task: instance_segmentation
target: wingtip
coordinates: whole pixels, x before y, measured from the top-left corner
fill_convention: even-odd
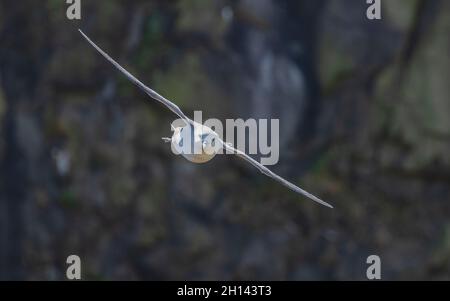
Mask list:
[[[334,207],[330,204],[324,201],[319,198],[318,198],[315,196],[308,193],[308,195],[307,196],[312,200],[320,204],[329,208],[334,209]]]
[[[329,208],[334,209],[334,207],[330,204],[322,200],[318,199],[319,200],[315,200],[316,202],[320,204]]]
[[[334,209],[334,207],[330,204],[316,197],[312,198],[312,199],[320,204],[329,208]]]

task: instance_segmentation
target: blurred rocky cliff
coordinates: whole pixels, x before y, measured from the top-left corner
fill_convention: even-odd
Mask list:
[[[64,279],[67,255],[74,254],[81,256],[83,279],[268,280],[365,279],[367,255],[376,254],[382,258],[382,279],[450,279],[450,2],[435,0],[391,0],[382,2],[382,21],[367,21],[365,1],[299,0],[270,0],[102,1],[82,0],[82,21],[67,21],[65,1],[0,1],[0,279]],[[138,90],[98,54],[79,36],[78,27],[145,83],[178,104],[191,117],[194,110],[202,110],[205,118],[280,118],[280,162],[273,170],[335,205],[333,211],[314,204],[270,180],[237,158],[221,155],[205,165],[195,165],[173,154],[160,138],[169,135],[173,114]]]

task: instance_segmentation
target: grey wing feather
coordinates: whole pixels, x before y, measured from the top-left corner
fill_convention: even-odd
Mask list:
[[[274,173],[263,165],[258,162],[243,152],[222,141],[222,143],[225,149],[236,154],[240,157],[247,161],[257,168],[261,172],[266,175],[272,178],[294,191],[309,198],[310,199],[320,204],[330,208],[334,208],[331,205],[302,189],[286,180]]]
[[[79,31],[84,38],[105,58],[111,63],[119,70],[131,81],[135,84],[147,94],[154,99],[158,101],[166,106],[174,113],[184,120],[189,124],[191,124],[194,122],[186,116],[177,105],[168,100],[153,90],[148,87],[140,81],[120,65],[91,40],[79,29]]]

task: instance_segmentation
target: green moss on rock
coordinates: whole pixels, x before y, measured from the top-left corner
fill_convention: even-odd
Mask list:
[[[410,151],[402,157],[403,167],[409,170],[415,170],[436,162],[450,164],[450,157],[448,153],[448,139],[450,135],[450,86],[448,82],[450,75],[450,45],[447,40],[450,33],[450,16],[447,10],[439,14],[429,33],[417,47],[410,60],[402,71],[398,65],[385,71],[379,79],[377,85],[378,112],[388,112],[388,114],[381,114],[379,120],[385,120],[379,124],[389,123],[388,127],[391,135],[409,146]],[[390,156],[394,158],[399,156]]]
[[[344,80],[350,77],[354,74],[355,63],[350,55],[351,54],[333,43],[333,39],[325,36],[322,40],[320,47],[319,72],[319,76],[325,95],[330,93]]]
[[[393,1],[384,1],[382,4],[383,18],[397,29],[401,31],[406,31],[410,30],[415,18],[416,12],[418,8],[419,0],[397,0]]]

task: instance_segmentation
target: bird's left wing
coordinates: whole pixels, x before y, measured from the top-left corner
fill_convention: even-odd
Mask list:
[[[270,170],[243,152],[222,141],[222,144],[225,149],[237,155],[247,161],[255,167],[262,173],[274,179],[285,186],[298,193],[305,196],[314,201],[329,208],[334,208],[331,205],[308,192],[302,189],[281,177]]]
[[[131,81],[135,84],[147,94],[154,99],[165,105],[167,107],[173,112],[189,124],[193,124],[193,121],[186,116],[177,105],[170,101],[165,98],[153,90],[148,87],[140,81],[120,65],[106,53],[79,29],[79,31],[84,38],[105,58],[119,70]]]

